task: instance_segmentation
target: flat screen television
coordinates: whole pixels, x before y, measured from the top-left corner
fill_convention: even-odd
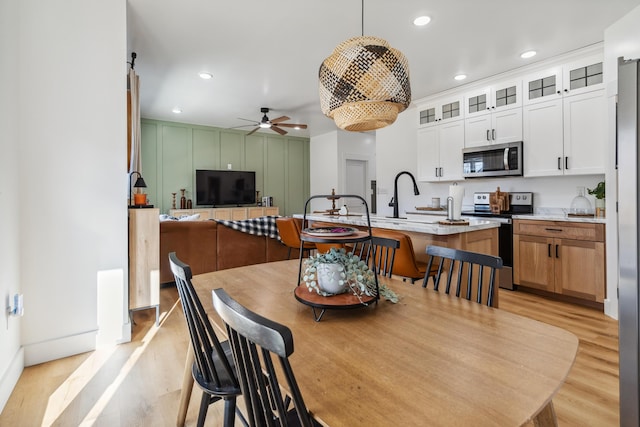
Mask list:
[[[256,204],[256,185],[255,172],[251,171],[219,170],[196,170],[196,205],[203,205],[217,206],[222,205],[231,205]]]

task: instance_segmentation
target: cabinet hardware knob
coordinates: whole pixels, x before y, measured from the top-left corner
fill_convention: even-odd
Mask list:
[[[568,89],[564,89],[564,92],[567,93],[570,91]]]
[[[557,94],[561,94],[561,91],[559,90],[558,89]]]

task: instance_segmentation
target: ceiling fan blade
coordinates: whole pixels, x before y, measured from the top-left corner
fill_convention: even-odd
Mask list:
[[[254,123],[256,123],[256,125],[260,122],[255,121],[257,120],[249,119],[242,118],[238,118],[236,119],[248,121]]]
[[[273,124],[279,123],[283,121],[289,120],[290,118],[286,116],[282,116],[271,120],[269,121]]]
[[[257,122],[252,124],[243,125],[232,127],[227,128],[229,129],[236,129],[246,127],[258,126]]]
[[[299,124],[283,123],[279,123],[278,126],[283,127],[296,128],[303,129],[307,129],[307,125],[305,124]]]
[[[247,132],[247,136],[251,135],[256,132],[256,131],[260,129],[260,127],[257,127],[251,131],[248,134]]]
[[[284,135],[288,133],[285,130],[281,129],[278,126],[280,125],[272,125],[270,129],[280,134],[280,135]]]

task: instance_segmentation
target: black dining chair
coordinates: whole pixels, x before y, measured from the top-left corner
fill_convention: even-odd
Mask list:
[[[473,293],[477,294],[474,299],[477,303],[482,303],[483,297],[483,285],[488,281],[488,287],[485,300],[487,306],[494,307],[493,297],[496,278],[496,270],[501,269],[503,265],[502,259],[496,256],[437,246],[428,246],[426,252],[428,256],[427,271],[432,272],[432,265],[437,265],[437,271],[434,275],[430,273],[424,276],[423,287],[427,287],[429,277],[433,277],[434,285],[434,290],[439,291],[441,279],[446,278],[445,293],[450,295],[451,285],[455,280],[455,297],[462,297],[472,301]]]
[[[220,342],[217,337],[191,282],[192,274],[189,266],[177,258],[176,253],[172,251],[169,255],[170,266],[173,273],[191,338],[191,343],[194,354],[194,362],[192,368],[192,373],[194,380],[202,390],[202,396],[197,423],[198,427],[203,426],[207,413],[209,405],[219,400],[224,400],[225,405],[223,426],[230,427],[234,425],[236,412],[246,426],[246,421],[236,406],[236,398],[242,394],[241,388],[235,370],[233,355],[228,341]]]
[[[235,361],[247,411],[250,426],[297,426],[310,427],[319,425],[308,412],[288,358],[293,352],[293,337],[289,328],[265,318],[249,310],[230,297],[222,288],[212,290],[214,308],[225,324]],[[283,398],[280,384],[282,376],[289,394]],[[276,360],[281,365],[281,371],[275,368]],[[293,408],[288,408],[293,401]]]
[[[372,236],[371,240],[355,244],[352,252],[366,262],[372,270],[375,268],[375,272],[379,275],[391,277],[395,259],[396,251],[400,246],[400,242],[395,239],[377,236]],[[375,249],[375,260],[372,256]]]

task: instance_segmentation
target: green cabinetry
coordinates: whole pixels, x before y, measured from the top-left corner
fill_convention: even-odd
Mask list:
[[[145,119],[141,120],[142,145],[141,149],[142,163],[142,173],[147,184],[147,193],[150,201],[164,213],[171,209],[172,193],[176,193],[176,204],[179,209],[180,189],[185,189],[186,197],[192,200],[195,209],[195,169],[227,169],[229,164],[233,170],[256,171],[256,189],[260,192],[260,196],[273,196],[274,205],[279,207],[281,216],[300,212],[309,194],[309,138],[274,136],[259,133],[247,136],[245,132],[210,127]]]

